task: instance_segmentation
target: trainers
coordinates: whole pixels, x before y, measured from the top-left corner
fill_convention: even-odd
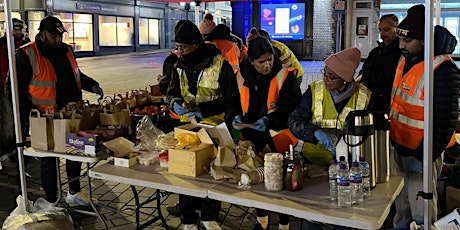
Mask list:
[[[196,225],[192,224],[184,224],[182,228],[184,230],[198,230],[198,227]]]
[[[166,208],[169,214],[176,217],[181,217],[181,213],[180,210],[179,205],[177,202],[176,204],[171,206],[167,206]]]
[[[215,221],[203,221],[203,224],[206,229],[207,230],[221,230],[221,228],[219,224]]]
[[[88,193],[84,191],[81,191],[77,193],[72,195],[69,191],[67,194],[66,199],[65,199],[67,204],[71,207],[76,206],[89,206],[89,195]],[[93,198],[93,204],[97,204],[97,200],[94,200]]]

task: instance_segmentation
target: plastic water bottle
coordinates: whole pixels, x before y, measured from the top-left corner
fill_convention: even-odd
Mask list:
[[[352,163],[352,167],[350,169],[350,180],[351,200],[352,204],[357,204],[362,202],[363,200],[362,178],[362,168],[359,163],[358,161]]]
[[[340,168],[338,171],[338,205],[340,208],[345,207],[351,207],[350,186],[349,171],[346,166],[345,164],[340,164]]]
[[[329,179],[330,193],[330,197],[331,201],[337,201],[337,195],[338,191],[337,184],[337,180],[338,166],[337,161],[338,160],[335,159],[331,160],[331,164],[329,167]]]
[[[363,193],[363,197],[366,198],[370,196],[370,172],[369,165],[366,161],[365,157],[361,156],[359,160],[360,160],[359,164],[360,162],[362,173],[362,183]]]
[[[338,163],[340,167],[340,164],[345,164],[348,171],[349,169],[349,165],[347,161],[345,156],[341,156],[339,157],[339,161]]]

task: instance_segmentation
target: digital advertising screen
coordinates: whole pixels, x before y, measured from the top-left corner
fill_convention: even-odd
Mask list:
[[[276,4],[270,3],[272,4],[260,4],[260,27],[265,30],[269,33],[271,38],[277,40],[299,40],[304,39],[305,10],[305,3],[290,3]]]

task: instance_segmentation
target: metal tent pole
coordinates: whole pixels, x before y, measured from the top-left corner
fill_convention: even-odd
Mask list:
[[[19,111],[18,100],[17,75],[16,69],[15,52],[15,48],[14,39],[12,35],[13,27],[12,23],[11,6],[11,0],[3,0],[3,4],[5,17],[6,27],[6,32],[8,49],[9,67],[9,76],[11,84],[12,101],[14,117],[16,139],[19,169],[19,173],[21,185],[21,190],[24,201],[25,210],[29,212],[27,192],[25,170],[24,166],[23,149],[24,148],[21,129],[20,115]]]
[[[424,124],[423,163],[423,192],[426,194],[432,194],[434,187],[433,189],[432,168],[432,154],[433,134],[432,136],[433,120],[432,114],[433,108],[433,94],[434,90],[433,83],[433,60],[434,54],[433,15],[433,5],[432,0],[425,0],[425,24],[424,69],[425,76],[424,81]],[[427,230],[431,229],[431,205],[432,199],[423,199],[424,203],[424,229]]]

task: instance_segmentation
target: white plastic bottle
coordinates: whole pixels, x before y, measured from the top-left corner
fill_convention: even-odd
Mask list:
[[[338,191],[337,184],[337,180],[338,166],[337,161],[338,160],[335,159],[331,160],[331,164],[329,167],[329,179],[330,193],[330,197],[331,201],[337,201],[337,195]]]
[[[349,172],[345,164],[340,164],[340,168],[338,171],[338,205],[340,208],[349,207],[351,206],[350,185]]]
[[[352,163],[352,167],[350,169],[350,180],[351,200],[352,204],[358,204],[362,202],[363,202],[363,198],[362,179],[362,169],[359,163],[359,162],[356,161]]]
[[[362,183],[363,193],[363,197],[366,198],[370,196],[370,174],[369,165],[366,161],[365,157],[361,156],[359,160],[360,160],[360,162],[362,173]]]

